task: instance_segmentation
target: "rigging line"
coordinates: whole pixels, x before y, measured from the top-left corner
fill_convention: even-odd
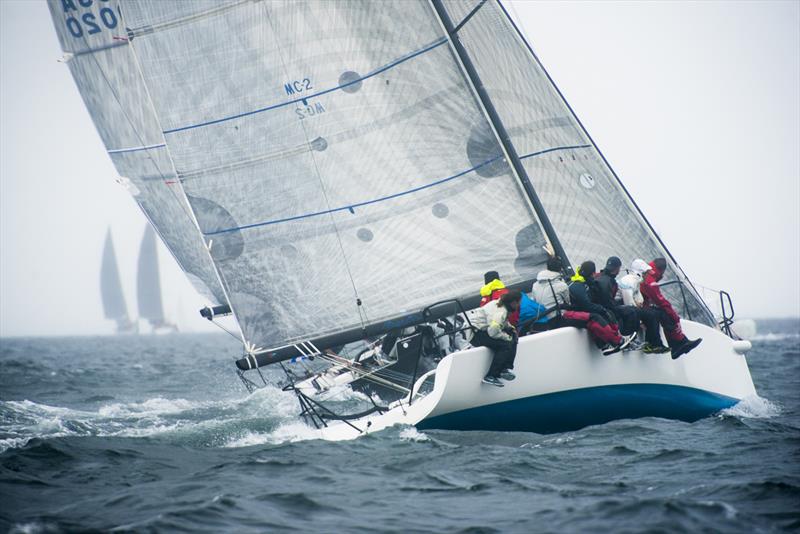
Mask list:
[[[448,177],[427,184],[379,198],[321,211],[268,221],[224,229],[203,234],[209,236],[287,222],[344,211],[351,211],[357,208],[389,200],[418,192],[422,190],[437,186],[465,175],[501,159],[502,155],[498,155],[470,168]],[[554,147],[520,156],[520,160],[558,151],[585,148],[591,148],[592,145],[570,145],[572,146]]]
[[[407,393],[410,390],[401,385],[393,383],[389,380],[376,376],[377,372],[375,371],[368,371],[354,367],[351,362],[338,360],[337,358],[333,358],[328,355],[320,354],[319,357],[328,362],[337,365],[339,365],[347,369],[355,375],[360,375],[358,379],[370,381],[376,384],[383,385],[401,392]]]
[[[474,16],[481,7],[485,4],[486,0],[481,0],[465,17],[453,30],[453,34],[457,34],[460,29]]]
[[[192,222],[192,226],[195,226],[194,222],[183,203],[172,188],[168,184],[168,180],[153,157],[149,152],[149,149],[158,147],[155,145],[146,145],[143,137],[139,132],[121,101],[117,92],[107,76],[102,66],[95,55],[90,55],[113,97],[135,136],[140,141],[140,147],[148,149],[147,157],[160,176],[168,191],[173,195],[181,210],[187,217]],[[127,151],[126,149],[107,151],[109,154]],[[82,39],[88,48],[89,43],[85,34]],[[165,143],[160,146],[166,147]]]
[[[230,335],[239,342],[241,343],[241,337],[229,330],[219,323],[212,319],[210,322],[222,330]]]
[[[440,46],[447,42],[447,38],[441,38],[426,46],[420,49],[394,60],[391,62],[368,73],[362,77],[356,78],[346,83],[315,93],[309,94],[303,97],[272,105],[262,108],[200,123],[166,130],[162,131],[165,135],[220,123],[284,107],[324,95],[362,82],[400,64],[405,62]],[[281,54],[284,71],[288,73]],[[279,42],[278,50],[280,55],[280,44]]]
[[[356,301],[356,307],[361,325],[362,329],[366,329],[366,324],[370,322],[365,310],[362,317],[362,304],[345,250],[338,226],[333,216],[333,212],[330,207],[331,205],[323,179],[313,151],[308,155],[310,155],[325,203],[328,208],[327,212],[330,214],[331,223],[333,224],[336,237],[342,256],[345,268],[353,290]],[[276,42],[278,55],[281,61],[281,65],[285,75],[289,78],[289,73],[280,44],[277,40],[277,35],[267,6],[264,5],[262,11],[270,26],[271,32]],[[307,143],[310,143],[308,130],[304,121],[300,121],[300,125]],[[365,76],[364,79],[383,71],[378,71],[373,74],[371,73]],[[340,88],[350,85],[355,82],[351,82],[340,86]],[[317,94],[324,94],[332,90],[328,90]],[[365,317],[367,320],[365,324]]]

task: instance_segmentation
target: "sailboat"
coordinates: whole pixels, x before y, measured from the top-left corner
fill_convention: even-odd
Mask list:
[[[210,302],[201,313],[210,320],[231,313],[240,327],[243,352],[236,365],[244,382],[253,388],[262,366],[278,364],[286,371],[285,389],[296,393],[304,417],[326,439],[348,439],[398,424],[432,428],[557,432],[626,417],[655,416],[694,421],[756,394],[745,357],[749,344],[724,333],[687,277],[584,128],[499,0],[420,0],[377,2],[367,0],[182,2],[151,0],[79,2],[48,0],[64,56],[111,159],[179,265]],[[687,335],[705,340],[690,356],[675,360],[634,351],[604,358],[583,331],[566,328],[520,338],[516,367],[517,380],[502,389],[480,385],[491,358],[489,351],[454,342],[471,327],[468,310],[477,306],[477,289],[486,271],[499,271],[508,286],[527,290],[552,251],[570,265],[589,259],[666,257],[672,278],[662,290],[680,311]],[[369,408],[343,415],[304,389],[304,381],[326,379],[308,366],[310,360],[326,363],[346,388],[360,380],[390,382],[403,396],[385,403],[370,393]],[[430,359],[430,368],[418,366],[428,348],[447,338],[452,349]],[[341,357],[343,345],[365,343],[360,361]],[[375,352],[389,334],[397,339],[392,350]],[[410,373],[393,372],[401,362]]]
[[[137,278],[137,299],[140,318],[146,319],[150,325],[153,332],[164,331],[177,331],[177,327],[166,320],[163,306],[157,247],[155,233],[151,225],[147,225],[142,238],[139,255]]]
[[[138,333],[138,325],[130,319],[122,287],[110,227],[106,235],[101,266],[100,281],[101,294],[105,318],[116,322],[116,333],[121,334]]]

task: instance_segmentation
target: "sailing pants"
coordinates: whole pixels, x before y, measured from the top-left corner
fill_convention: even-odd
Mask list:
[[[614,307],[613,312],[618,320],[620,332],[623,335],[630,335],[637,331],[639,326],[639,318],[637,312],[637,308],[633,306],[619,305]]]
[[[617,345],[621,343],[622,339],[620,336],[617,324],[609,322],[603,315],[593,313],[576,311],[567,311],[562,314],[564,319],[575,321],[583,321],[586,328],[595,340],[603,344],[612,344]]]
[[[654,311],[660,324],[664,330],[669,346],[672,347],[681,344],[686,338],[682,331],[682,329],[679,321],[676,322],[665,310],[651,305],[649,309]]]
[[[652,346],[663,346],[662,340],[660,335],[659,322],[659,314],[652,308],[645,307],[636,309],[638,319],[644,327],[645,331],[645,341]]]
[[[487,375],[488,376],[498,377],[500,373],[504,370],[513,368],[517,347],[516,338],[513,342],[490,337],[485,330],[477,330],[470,343],[474,346],[483,346],[493,350],[493,359]]]

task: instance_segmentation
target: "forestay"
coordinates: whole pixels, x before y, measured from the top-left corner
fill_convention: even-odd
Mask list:
[[[428,1],[380,2],[367,1],[173,2],[134,0],[123,4],[126,25],[172,159],[251,352],[354,328],[414,311],[436,300],[475,294],[486,270],[497,269],[508,284],[533,278],[545,259],[543,233],[450,49],[441,27]]]
[[[715,324],[706,307],[603,158],[503,9],[495,0],[442,0],[456,26],[466,20],[457,33],[505,126],[541,201],[569,258],[577,266],[582,260],[594,260],[601,268],[608,256],[619,255],[627,266],[634,258],[666,257],[670,263],[670,272],[683,282],[688,307],[684,306],[680,287],[674,285],[663,289],[682,315],[710,324]]]
[[[117,1],[67,0],[49,0],[48,4],[66,61],[102,140],[119,174],[128,185],[135,199],[181,267],[199,291],[213,301],[224,304],[225,297],[204,244],[198,233],[179,183],[177,183],[160,128],[129,46]]]

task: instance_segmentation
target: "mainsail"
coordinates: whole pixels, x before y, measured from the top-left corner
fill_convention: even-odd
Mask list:
[[[117,321],[117,332],[125,332],[133,330],[133,325],[129,317],[126,303],[123,292],[110,228],[109,227],[105,240],[101,265],[100,282],[101,296],[106,319]]]
[[[415,310],[437,300],[474,294],[486,270],[497,269],[509,284],[532,278],[545,260],[545,236],[448,44],[447,38],[428,2],[295,1],[166,3],[142,0],[124,3],[125,23],[171,157],[251,352],[385,320]]]
[[[128,148],[109,150],[122,175],[129,176],[139,190],[140,203],[185,271],[196,274],[217,296],[226,298],[239,322],[247,350],[251,355],[303,340],[345,332],[366,332],[438,300],[474,295],[485,271],[497,270],[509,285],[532,279],[546,259],[545,245],[551,245],[574,261],[618,255],[625,259],[669,255],[496,0],[375,2],[366,0],[192,1],[130,0],[123,3],[51,1],[50,6],[64,49],[75,54],[69,63],[106,145]],[[706,310],[686,283],[687,312],[702,316]],[[680,281],[687,281],[674,262]]]
[[[125,178],[135,199],[181,267],[199,291],[213,302],[224,303],[225,298],[204,244],[197,230],[168,156],[162,133],[148,100],[147,90],[140,76],[126,36],[117,1],[67,0],[49,0],[48,4],[67,64],[119,175]]]
[[[158,260],[157,246],[154,232],[149,223],[145,229],[141,243],[139,255],[137,277],[137,299],[140,317],[148,320],[153,327],[164,325],[165,321],[162,299]]]

